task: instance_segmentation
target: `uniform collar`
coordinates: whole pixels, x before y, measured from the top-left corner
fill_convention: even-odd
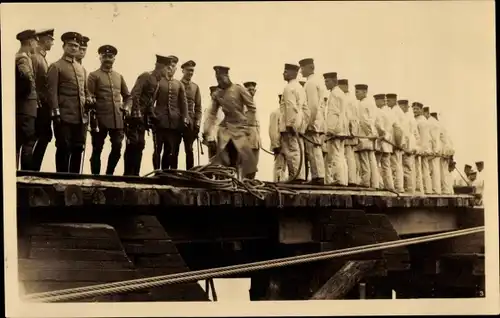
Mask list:
[[[102,65],[101,64],[100,70],[107,73],[110,73],[114,70],[113,69],[112,67],[108,68],[107,68]]]
[[[43,48],[39,47],[37,47],[36,50],[36,52],[44,57],[46,57],[47,53]]]
[[[63,55],[62,59],[70,63],[74,63],[76,61],[75,58],[65,55]]]
[[[181,80],[182,83],[187,84],[191,83],[191,80],[187,80],[183,78]]]
[[[316,73],[315,75],[315,73],[311,74],[307,77],[307,81],[308,80],[315,78]]]

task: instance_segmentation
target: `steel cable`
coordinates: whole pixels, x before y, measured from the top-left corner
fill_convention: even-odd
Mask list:
[[[361,246],[337,250],[264,261],[246,264],[241,264],[218,268],[145,278],[105,284],[41,293],[31,294],[24,297],[25,301],[34,301],[51,302],[93,297],[104,294],[119,293],[160,286],[166,284],[181,283],[225,276],[240,273],[271,268],[287,266],[345,256],[394,248],[439,240],[477,233],[484,231],[484,226],[442,233],[407,239]]]

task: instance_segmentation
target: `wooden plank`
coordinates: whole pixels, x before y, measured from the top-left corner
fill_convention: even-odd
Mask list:
[[[49,270],[43,269],[26,269],[19,274],[19,279],[22,281],[65,281],[69,282],[74,281],[105,282],[111,282],[134,279],[139,278],[138,274],[136,270],[128,269],[95,269],[91,270],[75,269],[60,269],[56,270],[50,269]]]
[[[456,212],[452,210],[424,209],[416,209],[412,208],[410,209],[400,209],[392,210],[387,214],[394,228],[398,233],[400,235],[416,234],[425,233],[431,233],[454,230],[458,229],[457,216]]]
[[[25,235],[53,237],[62,238],[88,238],[86,237],[109,239],[118,239],[115,229],[111,226],[106,224],[88,223],[40,223],[42,224],[30,225],[25,230]]]
[[[170,240],[148,240],[138,241],[132,240],[134,241],[123,241],[122,243],[126,253],[129,254],[170,254],[177,253],[177,249],[174,243]]]
[[[155,268],[178,267],[186,267],[185,262],[179,254],[161,254],[163,255],[142,256],[138,256],[134,257],[134,263],[137,267],[144,268]]]
[[[313,300],[342,299],[356,284],[360,282],[363,277],[374,267],[377,261],[373,260],[367,260],[363,261],[349,261],[326,282],[319,290],[315,292],[311,299]]]
[[[113,225],[117,232],[120,239],[125,240],[166,240],[171,239],[161,224],[155,216],[145,215],[138,215],[136,216],[125,216],[121,218],[116,218],[108,222]]]
[[[51,248],[74,249],[92,249],[101,250],[121,250],[122,246],[117,238],[116,240],[105,238],[90,238],[86,237],[78,238],[68,238],[53,236],[38,236],[34,235],[36,236],[31,236],[31,247]]]
[[[18,259],[18,267],[20,271],[31,270],[80,270],[103,269],[103,270],[110,269],[133,269],[134,265],[129,261],[125,262],[107,261],[90,261],[82,260],[84,261],[64,260],[55,260],[33,259]]]
[[[32,248],[30,252],[29,258],[34,259],[47,259],[70,260],[91,260],[95,261],[99,260],[104,261],[116,261],[125,262],[129,261],[127,257],[124,252],[116,251],[101,250],[79,249],[71,249],[49,248]]]

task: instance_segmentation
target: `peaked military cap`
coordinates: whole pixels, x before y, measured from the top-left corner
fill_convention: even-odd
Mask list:
[[[422,108],[423,106],[424,105],[419,102],[413,102],[412,105],[412,107],[417,107]]]
[[[85,47],[89,46],[88,45],[89,40],[90,42],[90,38],[86,36],[82,36],[80,44],[80,46]]]
[[[362,90],[368,90],[368,85],[364,84],[356,84],[355,87],[355,89]]]
[[[335,72],[327,72],[329,73],[324,73],[323,76],[326,80],[328,78],[337,79],[337,73]]]
[[[437,116],[437,112],[433,112],[429,114],[432,116]]]
[[[183,69],[187,67],[195,67],[196,65],[196,63],[194,61],[190,60],[186,62],[181,65],[182,70]]]
[[[339,79],[338,82],[339,85],[348,85],[348,80],[346,79]]]
[[[40,37],[44,36],[48,36],[53,39],[54,33],[54,28],[50,28],[52,29],[45,29],[37,30],[36,32],[36,36]]]
[[[257,83],[252,81],[248,81],[248,82],[243,83],[244,86],[248,88],[249,87],[256,87],[257,85]]]
[[[300,68],[301,67],[294,64],[286,63],[285,62],[284,69],[287,70],[294,71],[298,71]]]
[[[211,93],[212,93],[219,87],[217,86],[210,86],[209,88]]]
[[[299,64],[301,67],[304,66],[311,64],[314,64],[314,60],[311,58],[306,58],[301,60],[300,59]]]
[[[381,99],[385,99],[385,94],[377,94],[372,97],[375,97],[373,98],[377,100]]]
[[[304,86],[306,82],[304,81],[299,81],[299,83],[303,86]]]
[[[170,55],[166,57],[170,60],[170,63],[172,63],[172,62],[177,64],[179,60],[178,57],[177,57],[173,55]]]
[[[61,40],[66,43],[67,42],[73,41],[78,43],[79,44],[80,44],[82,40],[82,36],[80,33],[74,32],[67,32],[61,35]]]
[[[32,39],[36,38],[36,31],[32,29],[28,29],[30,30],[25,30],[17,34],[16,37],[17,40],[22,41],[30,39]]]
[[[423,111],[428,112],[430,111],[430,108],[428,107],[423,107]]]
[[[409,101],[404,99],[400,100],[398,100],[397,103],[401,105],[408,105],[409,103]]]
[[[216,73],[224,74],[228,74],[228,73],[230,69],[229,67],[217,65],[213,67],[213,68]]]
[[[163,64],[163,65],[167,65],[171,63],[171,59],[168,57],[163,56],[156,54],[156,63]]]
[[[386,93],[386,98],[391,99],[397,99],[397,94],[391,93],[387,94]]]
[[[104,45],[98,48],[98,54],[108,54],[117,55],[118,51],[114,46],[110,45]]]
[[[475,162],[476,165],[480,164],[484,164],[484,161],[479,161]]]

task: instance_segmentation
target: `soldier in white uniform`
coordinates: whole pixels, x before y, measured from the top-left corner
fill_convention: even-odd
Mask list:
[[[282,182],[286,181],[286,164],[285,157],[281,151],[281,145],[280,122],[280,108],[279,106],[270,114],[269,129],[270,145],[270,149],[274,155],[273,178],[273,182]],[[280,105],[282,96],[281,93],[278,97],[278,105]]]
[[[393,151],[393,126],[395,121],[391,109],[386,105],[385,94],[374,94],[375,103],[378,108],[378,114],[375,123],[378,133],[379,138],[376,144],[376,156],[380,174],[380,187],[388,190],[395,191],[391,165],[391,158]]]
[[[306,92],[307,104],[311,114],[305,134],[308,140],[305,141],[306,152],[309,159],[312,179],[312,184],[324,184],[325,172],[324,160],[322,150],[324,130],[324,110],[325,104],[324,100],[325,96],[325,90],[323,82],[314,72],[315,68],[313,58],[307,58],[299,61],[302,75],[307,81],[304,87]]]
[[[379,176],[376,158],[375,155],[375,143],[374,138],[376,138],[377,134],[375,127],[375,121],[377,114],[377,109],[372,99],[367,97],[368,85],[364,84],[357,84],[355,87],[355,91],[356,97],[359,102],[358,108],[359,112],[359,143],[356,150],[358,152],[360,161],[359,169],[360,173],[360,185],[367,187],[375,188],[379,188]]]
[[[331,72],[323,74],[325,81],[325,85],[329,91],[329,95],[327,99],[326,108],[326,132],[325,136],[327,149],[326,162],[325,183],[344,186],[348,186],[347,164],[345,158],[345,141],[349,131],[349,122],[347,117],[346,102],[346,97],[344,92],[337,86],[337,73]]]
[[[397,103],[397,94],[391,94],[386,94],[387,106],[392,110],[394,119],[395,119],[393,127],[393,139],[395,147],[391,156],[391,167],[393,175],[395,190],[400,193],[405,192],[404,185],[403,158],[404,149],[407,149],[408,135],[409,134],[408,130],[407,118],[401,108]]]
[[[441,161],[442,155],[441,132],[441,128],[439,123],[437,120],[437,113],[431,113],[435,115],[433,117],[429,112],[429,116],[426,116],[429,124],[430,129],[431,143],[431,155],[429,163],[430,167],[432,188],[432,194],[441,194]]]
[[[403,154],[403,162],[404,184],[404,188],[405,192],[411,193],[415,193],[416,181],[416,174],[417,170],[416,167],[415,158],[417,151],[417,143],[419,139],[418,129],[416,121],[413,112],[412,108],[410,108],[408,100],[399,100],[398,103],[405,115],[403,127],[407,127],[407,140],[404,144],[406,145],[405,151]]]
[[[419,133],[419,137],[417,161],[416,165],[421,166],[417,168],[417,192],[423,193],[427,194],[432,192],[432,185],[430,177],[429,160],[429,154],[431,153],[430,136],[430,129],[426,118],[423,113],[423,105],[419,102],[414,102],[412,105]],[[418,173],[420,170],[420,174]]]

